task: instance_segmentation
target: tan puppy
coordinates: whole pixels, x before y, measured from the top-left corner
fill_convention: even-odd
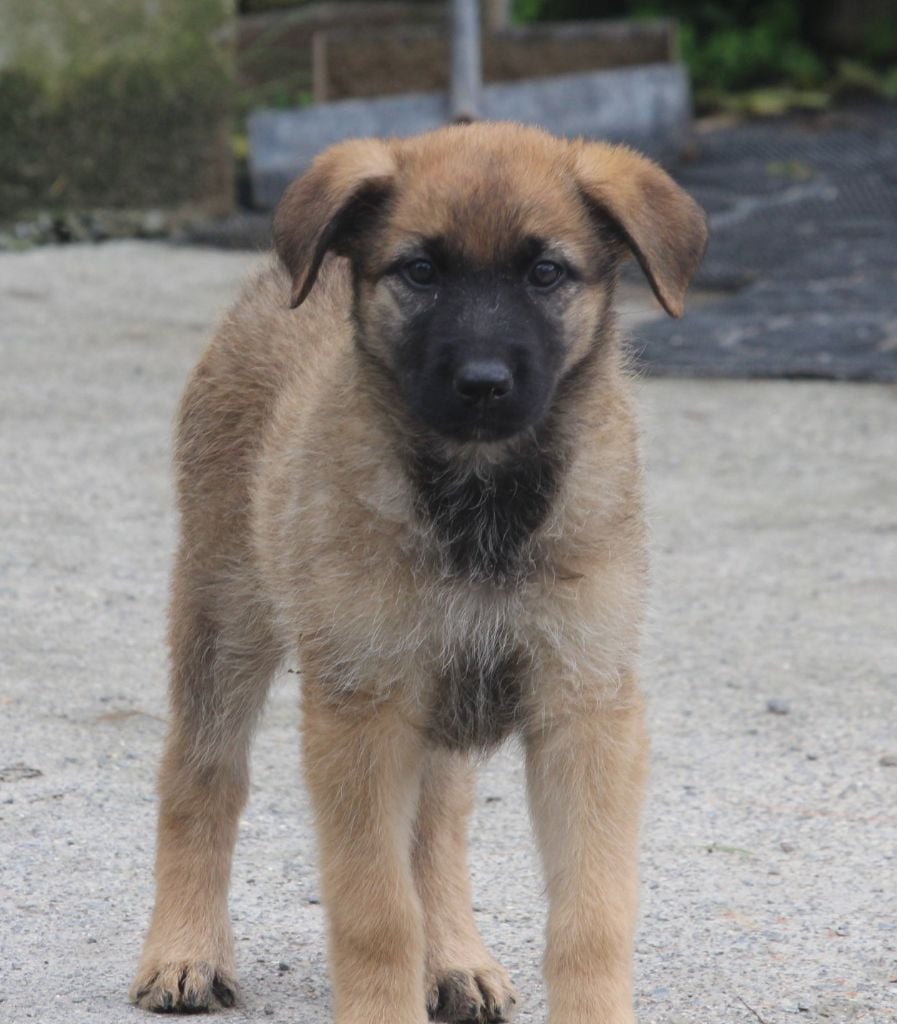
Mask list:
[[[701,210],[655,165],[623,147],[561,141],[532,128],[478,123],[407,140],[347,142],[327,151],[287,190],[274,222],[278,255],[247,288],[191,376],[180,411],[176,453],[182,529],[171,609],[172,723],[161,771],[156,905],[131,998],[146,1009],[190,1011],[235,1002],[234,955],[226,901],[232,852],[247,791],[247,756],[253,726],[277,664],[298,648],[303,676],[305,769],[316,815],[337,1024],[424,1024],[425,1019],[503,1021],[515,1002],[508,976],[487,952],[473,921],[465,856],[465,830],[472,799],[472,758],[516,731],[525,746],[529,794],[550,904],[545,971],[555,1024],[632,1022],[631,956],[637,897],[636,842],[647,747],[635,671],[645,575],[639,464],[627,376],[611,308],[618,265],[631,250],[666,309],[677,317],[706,242]]]

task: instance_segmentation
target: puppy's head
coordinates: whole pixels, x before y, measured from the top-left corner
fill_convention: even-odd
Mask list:
[[[330,148],[287,190],[275,216],[275,245],[293,280],[292,306],[299,306],[310,293],[325,254],[331,250],[352,260],[355,285],[355,316],[359,344],[392,375],[413,418],[439,435],[461,441],[497,441],[536,425],[551,407],[559,383],[600,343],[618,266],[628,252],[636,256],[662,306],[673,316],[682,315],[685,290],[703,255],[708,233],[699,207],[655,164],[624,147],[559,140],[541,131],[516,125],[486,123],[451,127],[407,140],[355,140]]]

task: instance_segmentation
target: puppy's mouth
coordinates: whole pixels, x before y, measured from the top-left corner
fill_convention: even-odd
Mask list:
[[[451,435],[455,440],[488,443],[506,440],[510,439],[528,429],[532,424],[526,423],[507,422],[495,418],[494,410],[482,408],[476,411],[475,418],[465,427],[461,427]]]
[[[432,408],[416,411],[426,426],[445,439],[461,443],[474,442],[486,444],[509,440],[527,431],[541,419],[541,415],[523,414],[522,410],[511,409],[481,401],[473,406]]]

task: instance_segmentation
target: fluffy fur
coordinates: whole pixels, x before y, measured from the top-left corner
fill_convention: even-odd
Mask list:
[[[515,1002],[508,976],[484,948],[471,916],[463,837],[471,802],[472,758],[517,731],[525,745],[530,800],[550,904],[545,970],[555,1024],[628,1024],[633,1021],[630,972],[636,898],[635,850],[646,748],[636,670],[646,564],[639,463],[629,384],[611,309],[617,266],[633,251],[666,309],[677,316],[707,235],[699,209],[656,166],[624,148],[565,142],[517,125],[473,125],[402,141],[345,143],[325,153],[286,193],[276,220],[277,256],[250,282],[191,376],[179,413],[175,448],[182,537],[173,580],[170,628],[172,723],[161,772],[156,906],[131,998],[149,1009],[194,1010],[235,1001],[236,987],[226,896],[238,817],[246,797],[248,744],[271,677],[284,655],[298,649],[302,667],[305,770],[317,820],[337,1024],[422,1024],[427,1019],[500,1021]],[[502,440],[452,440],[415,413],[408,400],[407,325],[437,299],[408,289],[391,269],[406,255],[437,243],[487,290],[490,279],[539,308],[532,345],[554,345],[539,387],[551,399],[545,413]],[[514,254],[533,241],[571,271],[562,288],[542,296],[518,281]],[[477,298],[458,315],[487,344],[501,305]]]

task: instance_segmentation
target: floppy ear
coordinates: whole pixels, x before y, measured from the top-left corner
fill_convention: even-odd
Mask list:
[[[708,237],[706,217],[700,207],[656,164],[624,146],[597,144],[580,144],[575,156],[574,175],[589,205],[612,222],[636,257],[661,304],[671,316],[679,317],[683,314],[685,292],[704,255]]]
[[[372,138],[346,141],[330,148],[316,158],[307,172],[289,185],[277,206],[273,228],[275,248],[292,278],[291,309],[300,305],[310,292],[326,252],[331,249],[342,254],[353,232],[388,196],[395,173],[395,163],[388,144]]]

